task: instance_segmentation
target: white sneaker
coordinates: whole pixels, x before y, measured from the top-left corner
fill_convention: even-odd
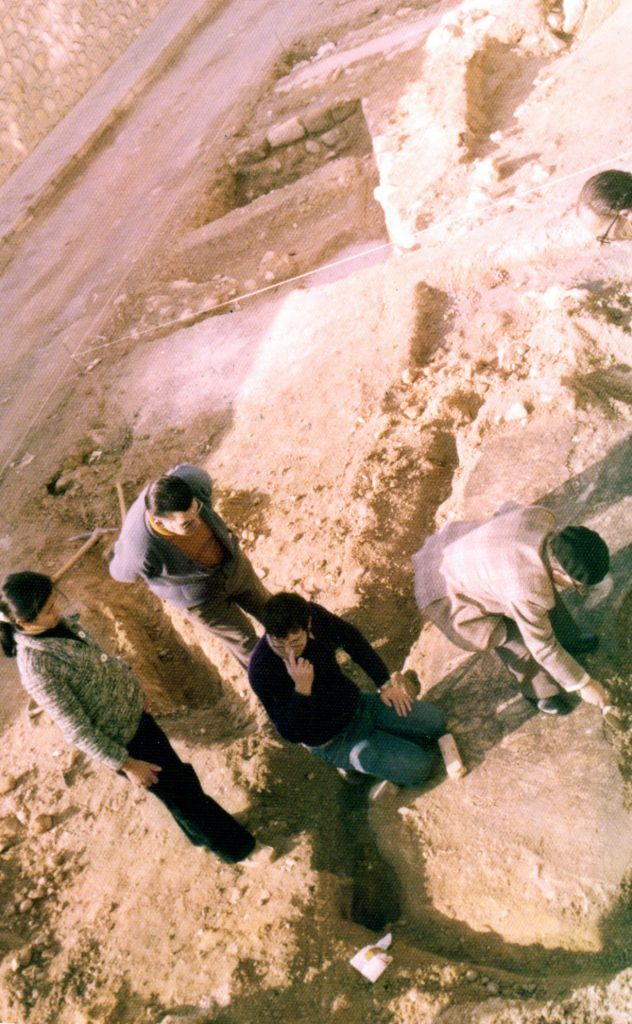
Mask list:
[[[337,771],[341,779],[347,784],[353,786],[363,784],[366,778],[365,774],[356,771],[351,769],[336,768]]]
[[[393,783],[387,780],[380,780],[372,786],[369,792],[369,800],[372,802],[386,795],[391,796],[396,796],[399,792],[399,787]]]
[[[271,863],[275,859],[276,853],[275,849],[271,845],[257,844],[254,849],[248,856],[238,863],[238,865],[247,868],[266,865]]]

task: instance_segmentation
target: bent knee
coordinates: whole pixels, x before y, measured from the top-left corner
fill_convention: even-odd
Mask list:
[[[395,770],[389,780],[396,784],[405,788],[414,788],[423,784],[431,774],[434,766],[435,760],[432,756],[420,751],[420,757],[416,758],[414,763],[410,763]]]

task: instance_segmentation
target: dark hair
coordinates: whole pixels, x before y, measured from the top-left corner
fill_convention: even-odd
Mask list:
[[[30,570],[11,574],[6,577],[0,591],[0,612],[10,621],[0,621],[0,646],[7,657],[15,657],[16,649],[14,633],[17,620],[31,622],[36,618],[49,599],[53,591],[53,583],[49,576]]]
[[[185,511],[189,509],[195,496],[188,483],[182,478],[172,475],[164,475],[149,485],[145,498],[145,504],[150,514],[159,516],[175,512]]]
[[[632,208],[632,174],[618,170],[609,170],[599,173],[587,180],[580,193],[578,203],[589,206],[596,214],[603,216],[613,216],[618,212]]]
[[[609,571],[610,559],[608,546],[601,536],[594,531],[582,526],[568,526],[554,535],[551,542],[551,549],[558,562],[573,580],[588,586],[599,583]]]
[[[268,599],[263,609],[262,620],[265,630],[270,636],[282,639],[298,629],[307,629],[310,621],[310,605],[301,595],[286,592],[282,592]]]

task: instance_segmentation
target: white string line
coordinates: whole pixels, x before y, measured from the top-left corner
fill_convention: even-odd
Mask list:
[[[187,316],[163,321],[144,330],[125,335],[106,343],[89,347],[83,354],[88,355],[128,341],[136,341],[149,334],[154,334],[163,328],[180,325],[182,328],[189,321],[243,301],[347,263],[362,259],[375,253],[398,246],[396,242],[389,241],[330,262],[248,292],[241,293],[214,305],[192,312]],[[535,186],[522,193],[517,197],[513,194],[496,198],[476,209],[449,216],[414,232],[411,237],[416,240],[431,232],[462,220],[467,220],[512,201],[519,200],[536,192],[542,192],[549,188],[614,162],[622,162],[632,157],[632,150],[613,158],[609,157],[605,160]],[[417,250],[400,252],[403,257],[415,254]]]
[[[312,276],[318,273],[396,246],[394,242],[389,241],[359,253],[355,253],[312,269],[232,298],[191,315],[196,318],[286,285]],[[1,478],[22,445],[65,379],[69,382],[79,377],[67,378],[70,362],[64,368],[0,469]],[[514,194],[497,198],[473,211],[466,211],[443,219],[413,233],[412,237],[416,239],[446,225],[478,216],[516,198]],[[632,156],[632,150],[579,169],[564,176],[546,181],[523,192],[518,198],[522,199],[536,192],[540,192],[611,163],[625,161]],[[70,361],[75,360],[87,336],[107,313],[114,293],[119,290],[131,272],[131,268],[123,273],[106,297],[104,305],[84,333],[79,344],[70,355]],[[89,347],[82,355],[87,355],[131,340],[135,340],[169,326],[184,325],[186,318],[167,321],[141,332],[119,338],[100,346]],[[165,216],[148,235],[134,258],[133,267],[168,217],[188,182],[188,178],[176,192],[173,201],[168,205]],[[414,252],[403,252],[402,256],[413,256]]]

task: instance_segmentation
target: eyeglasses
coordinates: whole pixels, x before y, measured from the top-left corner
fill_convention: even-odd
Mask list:
[[[559,587],[563,589],[572,588],[580,596],[584,596],[587,591],[587,585],[574,579],[563,569],[556,566],[553,571],[553,582]]]
[[[266,634],[267,639],[270,646],[276,653],[283,654],[288,648],[299,647],[307,640],[307,630],[301,629],[290,633],[285,638],[277,637]]]
[[[570,582],[572,586],[576,593],[580,596],[585,596],[588,588],[586,584],[582,583],[569,577]]]

